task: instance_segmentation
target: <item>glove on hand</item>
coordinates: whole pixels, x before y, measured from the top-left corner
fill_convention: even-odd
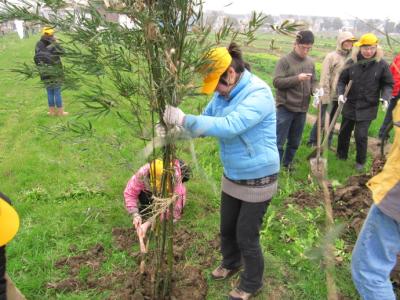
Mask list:
[[[385,113],[387,111],[389,104],[388,100],[382,99],[381,97],[380,101],[382,102],[382,109]]]
[[[315,90],[313,94],[315,96],[319,98],[320,97],[324,96],[324,90],[321,86],[321,88]]]
[[[168,136],[172,138],[179,138],[185,134],[185,129],[181,126],[174,126],[170,128],[168,128]],[[166,138],[167,136],[167,130],[161,123],[157,123],[155,126],[155,132],[156,136],[162,138]]]
[[[185,115],[181,109],[168,105],[167,105],[164,112],[163,117],[164,122],[168,125],[174,125],[183,126]]]
[[[163,138],[165,138],[166,134],[166,129],[161,123],[157,123],[155,126],[155,132],[156,136]]]
[[[344,104],[347,100],[348,99],[343,96],[345,95],[339,95],[338,98],[339,105],[340,103]]]

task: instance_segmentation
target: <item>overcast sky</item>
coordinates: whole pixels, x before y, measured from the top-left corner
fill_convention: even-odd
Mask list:
[[[205,10],[222,10],[227,13],[234,14],[243,14],[251,12],[253,10],[262,11],[266,14],[275,15],[283,14],[312,15],[339,17],[344,19],[357,17],[363,19],[369,19],[373,18],[384,19],[388,18],[393,21],[400,21],[399,3],[395,0],[362,1],[346,0],[292,0],[204,0],[204,6]]]

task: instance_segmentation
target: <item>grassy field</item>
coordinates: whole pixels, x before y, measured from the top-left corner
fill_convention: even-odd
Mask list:
[[[97,276],[109,274],[117,270],[137,268],[136,261],[125,252],[115,248],[112,235],[112,228],[129,228],[132,222],[124,210],[122,193],[128,179],[145,161],[140,152],[144,144],[133,136],[129,127],[112,114],[98,119],[86,117],[93,123],[94,128],[90,135],[78,136],[64,128],[82,108],[79,97],[85,90],[63,91],[65,109],[70,112],[69,118],[51,118],[46,115],[46,94],[38,79],[23,80],[9,70],[21,63],[31,63],[37,35],[21,41],[14,36],[0,37],[0,190],[12,198],[22,221],[19,233],[8,247],[8,272],[28,299],[106,299],[110,292],[90,289],[73,292],[57,292],[53,289],[47,288],[47,284],[67,277],[67,270],[55,268],[54,263],[61,257],[70,256],[71,246],[83,251],[98,243],[102,243],[108,255]],[[323,207],[300,209],[294,205],[287,207],[282,202],[295,190],[315,191],[318,185],[308,177],[310,172],[306,157],[311,150],[304,145],[310,129],[308,125],[296,158],[297,168],[294,174],[281,173],[279,180],[280,189],[267,213],[262,231],[262,242],[265,255],[265,287],[258,299],[326,299],[325,277],[319,263],[308,258],[307,253],[316,247],[323,234],[324,214]],[[192,165],[194,170],[193,178],[188,183],[188,201],[183,219],[177,226],[202,233],[205,239],[197,242],[202,244],[214,238],[218,232],[219,212],[219,192],[221,171],[216,140],[207,138],[194,141],[195,155],[193,159],[186,142],[178,146],[178,154]],[[267,38],[263,37],[256,45],[256,50],[246,56],[253,66],[254,72],[271,84],[271,78],[276,60],[276,53],[267,52]],[[352,299],[358,298],[350,280],[349,255],[343,252],[343,241],[339,238],[336,243],[336,251],[344,260],[337,275],[337,283],[341,294]],[[353,174],[354,157],[345,162],[336,160],[330,152],[330,178],[342,183]],[[231,287],[229,282],[216,283],[210,280],[209,269],[204,269],[209,287],[207,299],[224,299]],[[335,41],[329,40],[315,44],[314,51],[319,66],[324,53],[332,50]],[[196,112],[200,103],[205,104],[206,98],[188,100],[183,105],[184,112]],[[185,256],[189,264],[198,264],[199,260],[194,243]],[[79,275],[83,280],[88,274],[89,270],[82,269]],[[371,134],[375,135],[378,124],[374,125]]]

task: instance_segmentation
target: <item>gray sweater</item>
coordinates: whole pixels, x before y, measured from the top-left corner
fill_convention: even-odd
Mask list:
[[[317,86],[317,81],[314,62],[310,57],[302,58],[293,51],[292,52],[281,58],[276,65],[273,84],[276,89],[276,102],[278,107],[282,105],[291,112],[307,112],[312,92]],[[301,81],[297,78],[300,73],[313,73],[312,77],[310,81]]]

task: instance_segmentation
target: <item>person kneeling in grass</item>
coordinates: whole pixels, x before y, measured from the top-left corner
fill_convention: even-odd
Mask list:
[[[131,214],[133,219],[133,224],[138,234],[140,241],[145,237],[147,231],[151,224],[151,210],[149,207],[153,201],[153,191],[161,192],[162,177],[164,170],[163,161],[159,159],[156,159],[151,162],[144,165],[136,172],[128,182],[124,192],[125,206],[129,214]],[[174,193],[179,197],[174,203],[173,217],[175,221],[179,220],[182,215],[186,200],[186,188],[183,183],[189,180],[191,171],[184,161],[176,159],[173,161],[174,173]],[[141,242],[141,246],[143,249],[143,245]]]

